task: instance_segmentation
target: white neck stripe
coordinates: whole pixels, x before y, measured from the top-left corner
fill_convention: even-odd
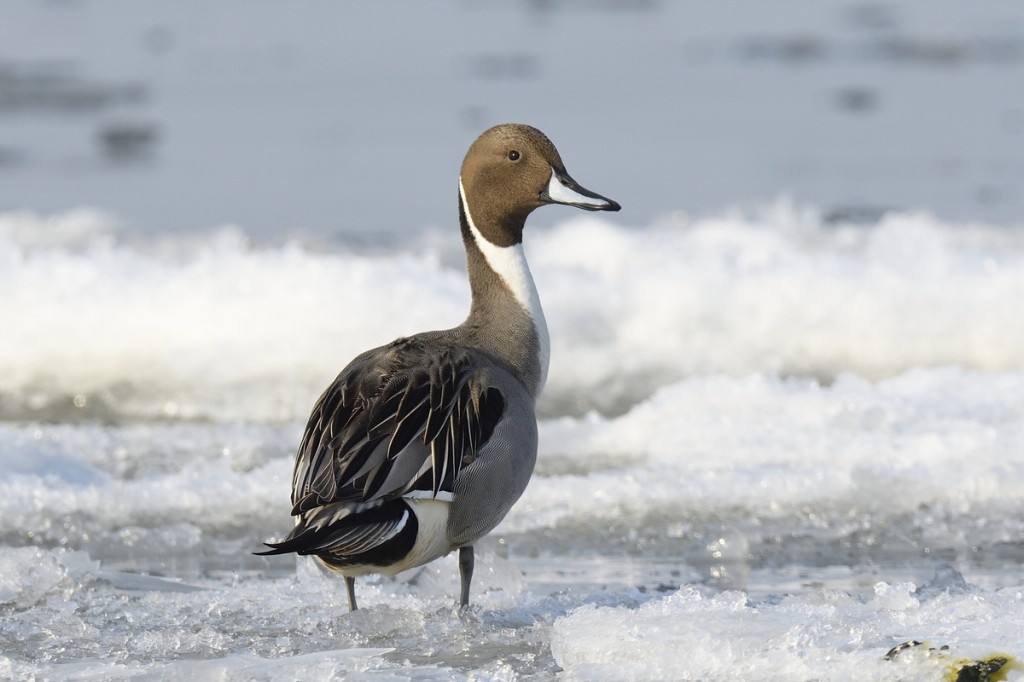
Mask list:
[[[521,243],[506,247],[500,247],[487,240],[477,228],[471,215],[463,184],[460,177],[459,188],[464,212],[473,238],[488,264],[510,290],[517,301],[532,319],[538,336],[538,351],[541,377],[538,387],[538,394],[546,381],[550,356],[550,340],[545,318],[536,287],[526,260],[525,254]]]

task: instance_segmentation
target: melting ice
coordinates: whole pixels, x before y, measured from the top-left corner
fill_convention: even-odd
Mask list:
[[[261,540],[286,533],[291,459],[309,408],[319,391],[356,352],[406,333],[457,324],[469,305],[457,236],[432,235],[393,251],[253,242],[237,227],[180,239],[128,239],[100,212],[0,215],[0,506],[0,678],[473,679],[939,679],[965,660],[1024,656],[1024,459],[1024,233],[1019,229],[945,224],[923,214],[890,215],[871,225],[826,224],[814,212],[783,203],[761,211],[630,227],[583,217],[529,233],[527,248],[551,329],[554,357],[541,419],[541,451],[534,481],[505,522],[482,545],[472,610],[454,610],[458,568],[451,557],[408,575],[359,581],[361,612],[348,614],[342,586],[303,560],[253,557]],[[912,639],[927,642],[885,662],[886,651]],[[1011,661],[1008,680],[1024,677]]]

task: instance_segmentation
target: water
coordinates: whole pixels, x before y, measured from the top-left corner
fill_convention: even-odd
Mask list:
[[[389,0],[352,6],[318,0],[304,3],[302,11],[267,0],[123,5],[99,0],[35,2],[15,0],[0,11],[0,209],[32,209],[48,215],[89,204],[113,212],[133,231],[203,230],[227,221],[268,239],[288,232],[376,241],[449,224],[456,205],[455,172],[470,141],[491,123],[530,122],[553,136],[579,182],[614,195],[637,226],[674,210],[702,214],[741,204],[754,205],[785,194],[819,207],[825,215],[872,217],[887,209],[930,210],[945,220],[1020,223],[1024,190],[1024,10],[1016,2],[756,2],[723,3],[610,0],[403,3]],[[553,225],[558,214],[536,215],[537,224]]]
[[[311,677],[548,679],[560,669],[570,678],[763,676],[848,678],[867,668],[869,680],[919,675],[899,666],[945,666],[926,656],[883,664],[881,654],[902,641],[920,638],[970,657],[1021,650],[1024,464],[1024,325],[1017,309],[1024,290],[1024,241],[1015,229],[944,224],[925,215],[894,215],[870,226],[834,226],[783,203],[759,214],[632,228],[585,216],[531,231],[528,249],[548,313],[555,359],[541,410],[541,454],[531,487],[500,527],[482,544],[472,612],[454,611],[458,571],[451,557],[408,575],[359,581],[363,611],[351,617],[339,582],[294,559],[252,557],[261,540],[286,533],[291,460],[307,411],[319,388],[356,351],[401,333],[458,321],[469,298],[453,235],[383,254],[253,245],[238,231],[137,245],[112,233],[101,215],[82,211],[41,221],[9,214],[0,218],[4,302],[0,354],[4,366],[0,496],[0,606],[4,614],[2,674],[17,678]],[[656,649],[640,659],[620,655],[637,637]],[[36,239],[46,225],[60,225],[63,238]],[[671,648],[681,643],[693,656],[680,661]]]
[[[120,5],[91,1],[5,5],[0,11],[0,524],[0,679],[571,679],[937,679],[976,658],[1024,655],[1024,314],[1024,231],[1019,204],[1024,176],[1013,112],[1024,111],[1019,10],[1008,4],[791,4],[785,12],[761,4],[577,3],[401,5],[403,21],[382,21],[383,8],[306,4],[309,16],[271,4]],[[550,133],[577,178],[625,205],[614,217],[544,208],[527,229],[526,248],[551,329],[553,362],[540,409],[540,455],[530,488],[502,524],[479,545],[472,609],[457,611],[458,572],[454,556],[397,577],[359,580],[360,612],[349,614],[342,584],[295,557],[253,557],[261,542],[287,533],[291,460],[316,394],[355,353],[403,334],[458,324],[470,297],[454,220],[454,175],[465,147],[481,127],[504,118],[532,121]],[[928,642],[883,661],[888,650],[910,639]]]

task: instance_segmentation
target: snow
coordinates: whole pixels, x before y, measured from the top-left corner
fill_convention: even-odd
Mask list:
[[[984,594],[946,590],[928,598],[917,593],[914,583],[877,583],[871,596],[860,598],[827,589],[767,602],[752,602],[741,592],[725,592],[710,596],[690,587],[635,607],[583,605],[553,624],[552,651],[567,680],[692,679],[845,679],[854,680],[938,679],[957,660],[948,654],[923,656],[916,652],[887,661],[882,658],[891,647],[916,638],[931,640],[936,648],[942,646],[935,638],[951,638],[956,656],[987,657],[1006,648],[1020,647],[1020,638],[1011,624],[1024,616],[1024,594],[1019,588]]]
[[[925,214],[894,214],[869,227],[829,225],[813,212],[781,202],[755,215],[738,214],[636,228],[586,216],[528,233],[526,248],[551,329],[553,362],[542,408],[548,412],[622,411],[660,386],[694,375],[763,373],[831,380],[844,371],[879,380],[921,366],[956,365],[990,372],[1024,367],[1024,320],[1018,309],[1024,297],[1024,239],[1019,230],[941,223]],[[348,247],[327,252],[295,241],[278,247],[256,244],[237,228],[225,228],[208,237],[144,243],[118,236],[113,222],[90,213],[45,217],[21,214],[0,215],[0,284],[6,292],[0,326],[12,331],[0,338],[1,388],[14,407],[30,414],[61,409],[82,413],[127,412],[151,416],[292,419],[306,415],[311,397],[355,354],[404,334],[458,324],[468,311],[468,288],[455,232],[418,240],[395,252],[368,254]],[[62,224],[69,237],[60,243],[52,223]]]
[[[79,552],[10,547],[4,551],[0,606],[5,612],[4,653],[0,660],[0,674],[9,679],[161,679],[194,675],[204,679],[364,679],[503,680],[549,677],[559,668],[563,680],[665,679],[935,679],[958,663],[1021,650],[1019,625],[1024,615],[1024,593],[1019,586],[987,591],[963,582],[951,568],[941,569],[921,584],[879,581],[862,594],[819,587],[765,599],[752,599],[742,592],[685,586],[660,594],[633,589],[576,594],[569,590],[545,597],[520,591],[516,568],[491,554],[483,557],[476,605],[465,613],[457,610],[437,567],[428,570],[414,583],[369,583],[362,589],[366,606],[350,615],[337,582],[307,565],[292,577],[219,583],[198,580],[200,589],[183,591],[176,582],[154,580],[145,588],[120,586]],[[942,652],[909,651],[888,662],[882,658],[895,645],[917,639]],[[444,560],[439,569],[454,574],[454,561]],[[7,585],[22,583],[16,599]],[[1021,679],[1018,667],[1006,679]]]
[[[254,557],[262,541],[287,533],[290,466],[307,410],[321,388],[353,353],[403,333],[459,322],[469,301],[456,238],[434,235],[390,252],[255,242],[238,228],[157,240],[123,234],[104,213],[0,214],[0,275],[3,290],[0,401],[0,608],[3,620],[0,678],[451,679],[935,679],[967,661],[1022,652],[1024,529],[1024,328],[1018,309],[1024,287],[1024,240],[1017,230],[941,222],[925,214],[891,214],[870,225],[825,225],[813,211],[781,201],[760,211],[633,227],[582,217],[531,231],[526,246],[552,329],[554,361],[540,424],[541,452],[531,486],[502,524],[480,544],[471,611],[457,611],[458,571],[453,555],[400,577],[359,579],[360,612],[349,615],[341,582],[292,557]],[[913,639],[945,652],[918,647],[885,662],[887,650]]]

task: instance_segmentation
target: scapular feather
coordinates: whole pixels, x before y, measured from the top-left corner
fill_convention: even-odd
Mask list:
[[[498,389],[488,384],[486,372],[476,369],[474,351],[453,346],[438,353],[415,339],[400,339],[381,351],[368,353],[354,360],[318,400],[301,443],[293,478],[293,514],[304,514],[324,505],[345,502],[370,502],[377,499],[390,499],[412,490],[428,491],[435,496],[442,491],[452,492],[460,469],[479,455],[504,412],[505,400]],[[427,482],[418,474],[428,460]],[[422,454],[414,454],[414,448],[423,448]],[[403,475],[416,480],[399,481]]]

